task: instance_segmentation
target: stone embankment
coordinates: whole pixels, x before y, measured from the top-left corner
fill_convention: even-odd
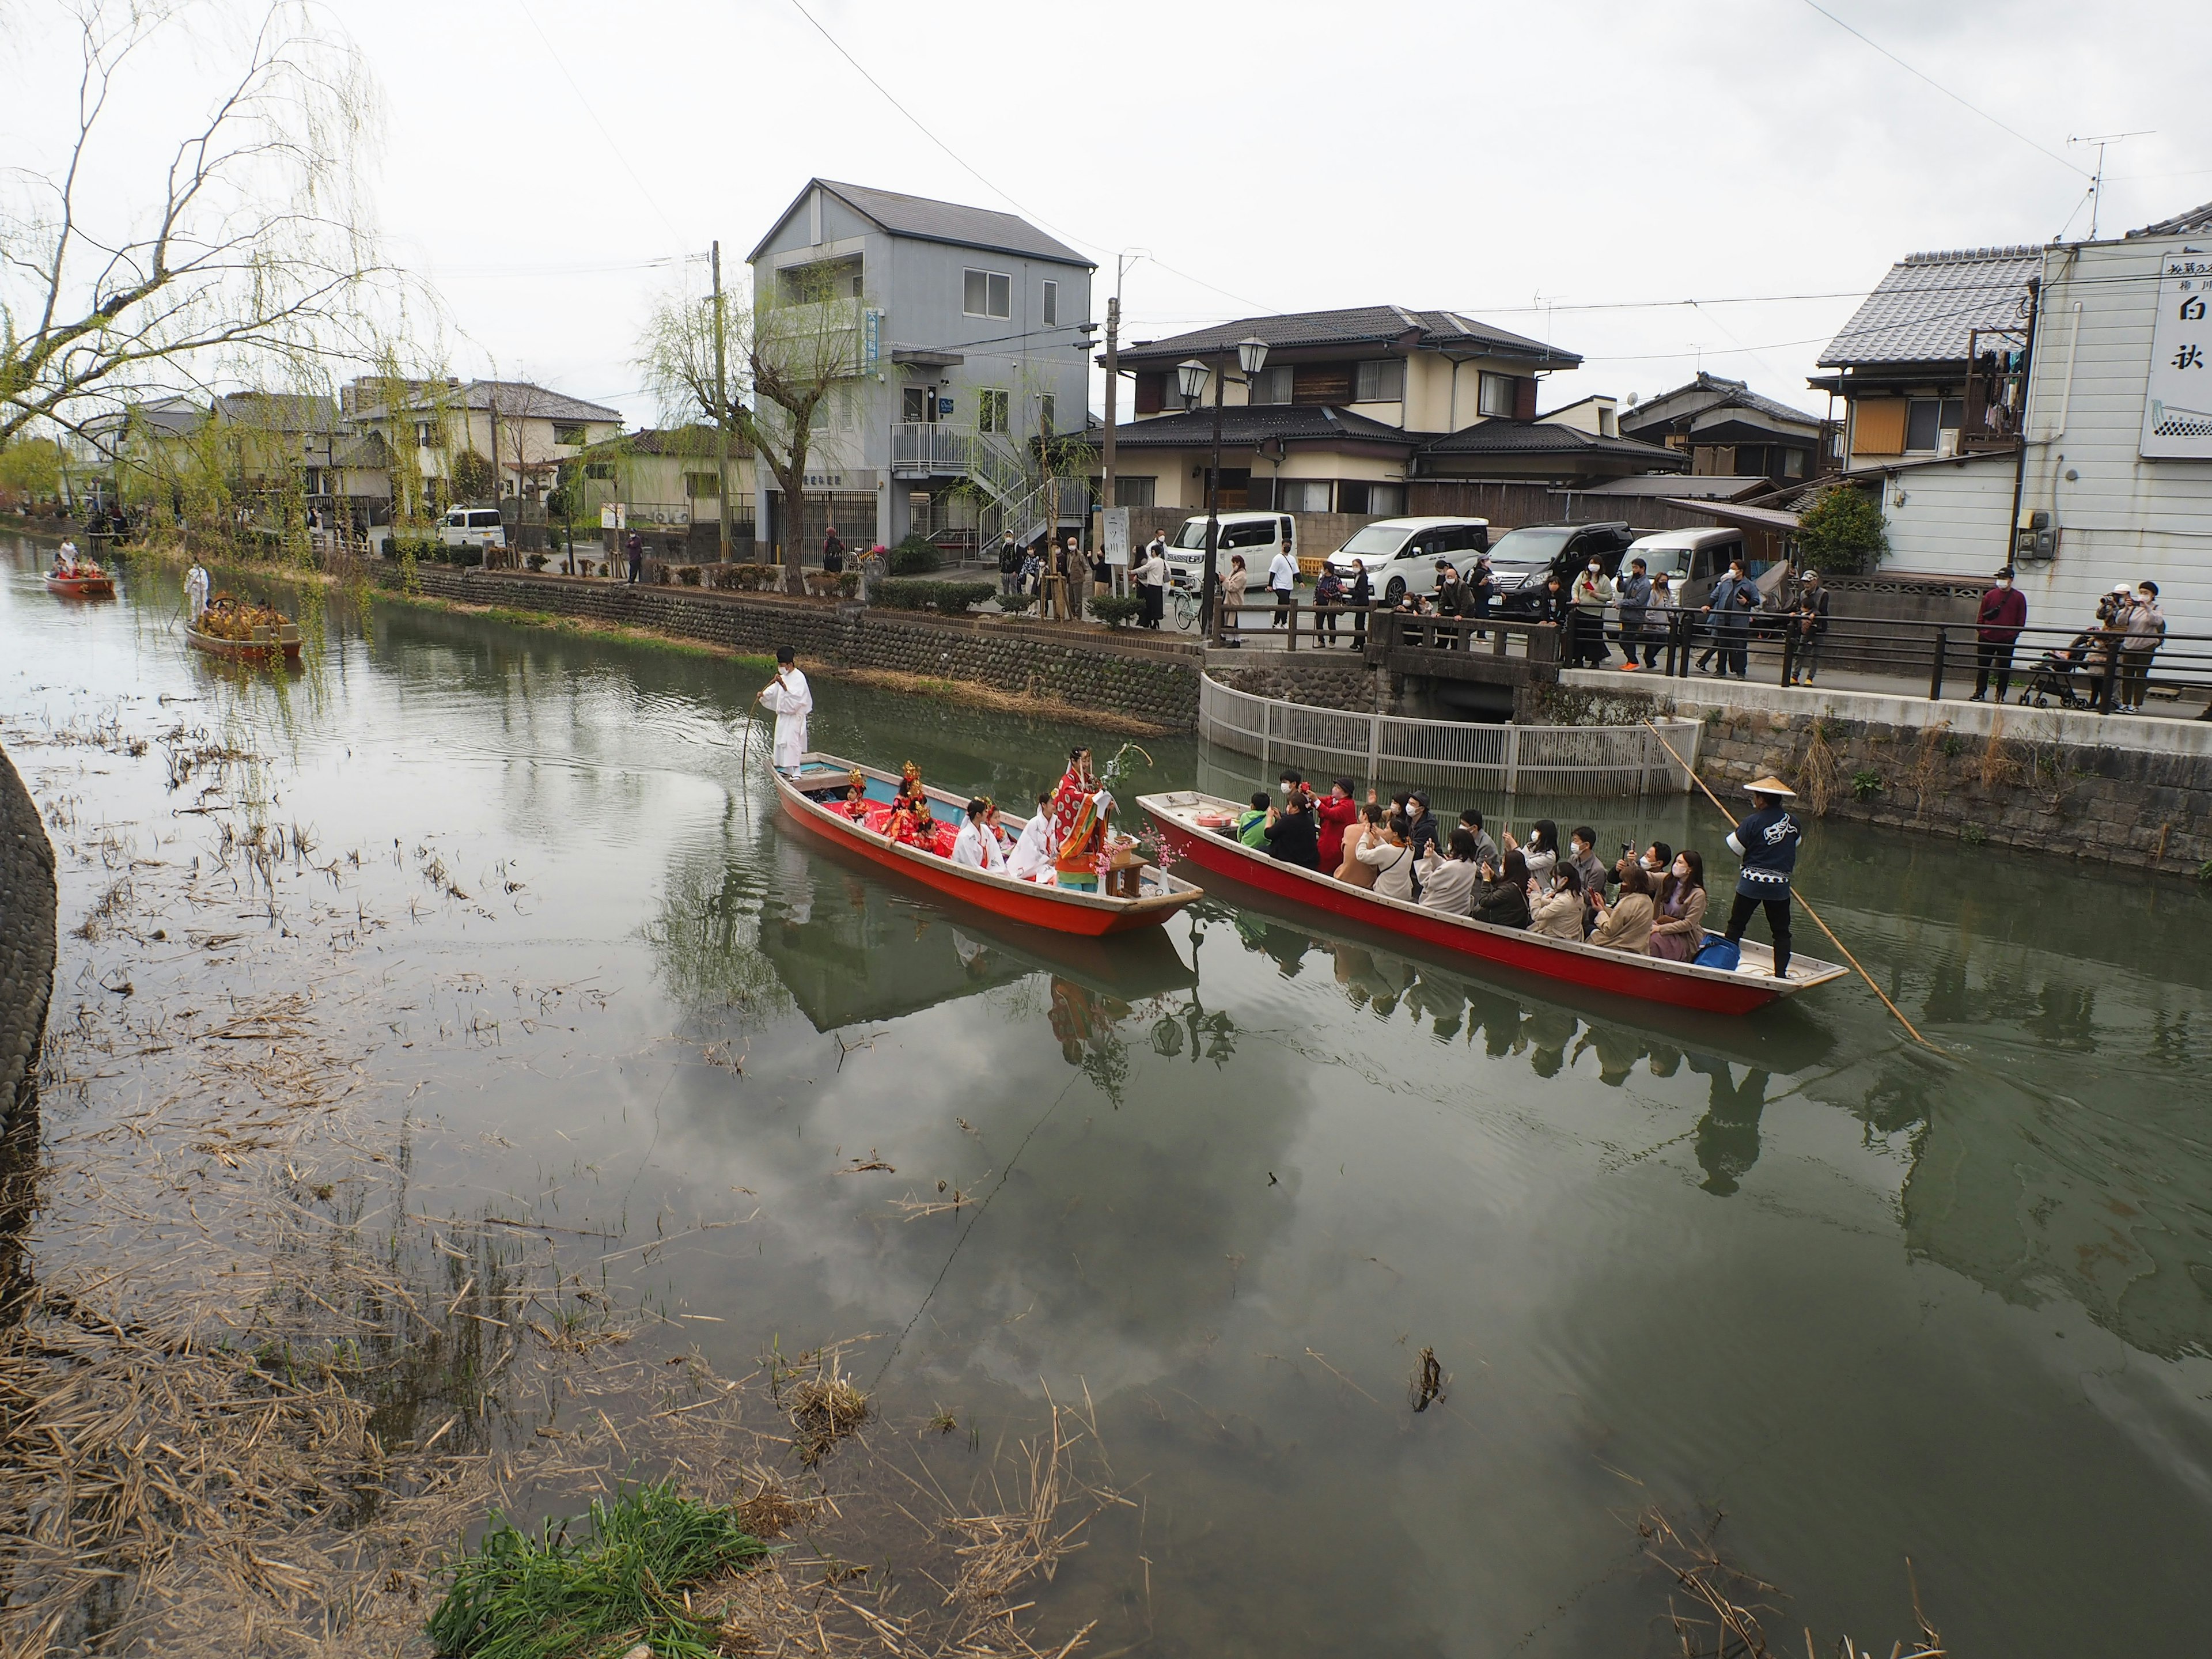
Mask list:
[[[811,599],[544,575],[449,569],[432,565],[417,568],[416,585],[425,595],[465,604],[497,606],[626,627],[762,655],[789,644],[805,663],[977,683],[1006,693],[1120,714],[1166,730],[1188,730],[1195,724],[1201,653],[1196,646],[1157,636],[1015,619],[953,617]],[[398,572],[390,568],[378,573],[383,586],[397,586]]]
[[[36,806],[4,750],[0,750],[0,1135],[11,1129],[34,1097],[56,960],[58,897],[55,857]]]

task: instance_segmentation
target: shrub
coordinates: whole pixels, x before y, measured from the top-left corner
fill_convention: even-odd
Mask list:
[[[526,556],[526,562],[529,569],[534,573],[542,573],[545,568],[548,562],[548,555],[542,553],[532,553]]]
[[[1086,600],[1086,609],[1091,617],[1115,629],[1123,628],[1142,613],[1145,600],[1139,596],[1093,595]]]
[[[695,565],[687,565],[676,568],[675,574],[678,581],[685,586],[696,587],[701,584],[701,568]]]
[[[891,608],[905,610],[933,610],[948,616],[963,615],[970,606],[988,599],[997,592],[993,583],[942,581],[914,579],[889,579],[877,584],[873,592],[877,602]]]
[[[940,550],[920,532],[912,532],[890,552],[889,564],[890,575],[894,577],[923,576],[933,574],[942,568],[944,561]]]
[[[1871,571],[1887,550],[1886,522],[1877,499],[1856,486],[1838,484],[1824,490],[1800,515],[1796,542],[1805,562],[1825,574],[1853,574]]]
[[[1883,781],[1878,772],[1869,769],[1856,772],[1850,781],[1855,797],[1862,802],[1869,801],[1883,790]]]

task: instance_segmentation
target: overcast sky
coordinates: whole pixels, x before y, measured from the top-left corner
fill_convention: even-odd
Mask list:
[[[1652,395],[1706,368],[1815,411],[1825,401],[1803,384],[1822,345],[1893,261],[1911,251],[2086,235],[2088,149],[2069,137],[2152,129],[2112,149],[2100,231],[2108,236],[2212,198],[2212,102],[2202,92],[2212,18],[2176,5],[1823,0],[1863,41],[1804,0],[1574,6],[1124,1],[1109,9],[989,1],[745,0],[611,5],[572,0],[337,0],[324,15],[364,52],[383,100],[373,202],[390,251],[434,283],[449,309],[453,372],[525,376],[653,418],[630,360],[644,309],[717,236],[732,268],[811,174],[1024,212],[1100,261],[1099,317],[1118,249],[1149,249],[1124,282],[1129,338],[1269,311],[1389,302],[1454,308],[1580,352],[1587,366],[1547,382],[1546,409],[1592,392]],[[175,136],[179,111],[217,91],[215,64],[167,53],[118,108],[111,192],[140,202]],[[32,94],[0,112],[6,161],[52,156],[58,59],[46,56]],[[0,23],[35,63],[53,0],[0,0]],[[822,30],[890,90],[872,87]]]

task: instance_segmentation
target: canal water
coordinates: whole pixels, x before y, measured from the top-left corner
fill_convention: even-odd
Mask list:
[[[67,605],[44,594],[30,545],[0,558],[0,734],[52,819],[105,827],[167,870],[210,854],[196,781],[172,790],[161,735],[189,727],[262,754],[262,810],[307,832],[308,878],[164,930],[222,928],[196,951],[101,932],[65,939],[56,1022],[130,975],[140,994],[237,995],[238,935],[289,939],[349,918],[347,1015],[407,1167],[409,1213],[532,1220],[586,1239],[608,1293],[652,1313],[632,1346],[700,1352],[723,1370],[843,1338],[890,1426],[951,1413],[979,1460],[1086,1390],[1122,1492],[1037,1600],[1054,1628],[1099,1620],[1091,1650],[1176,1656],[1677,1652],[1638,1518],[1656,1508],[1771,1584],[1769,1630],[1887,1645],[1911,1630],[1911,1585],[1954,1654],[2021,1656],[2174,1650],[2212,1622],[2211,903],[2187,887],[1991,850],[1816,824],[1802,881],[1872,975],[1950,1060],[1919,1053],[1856,980],[1734,1023],[1601,1002],[1449,968],[1224,890],[1149,939],[1082,946],[979,923],[796,838],[778,821],[741,713],[763,675],[721,659],[379,601],[364,619],[334,600],[307,669],[286,680],[218,671],[185,648],[173,575],[134,567],[116,603]],[[1052,781],[1076,729],[817,680],[816,745],[1009,802]],[[1727,866],[1716,815],[1674,802],[1549,805],[1613,842],[1660,836]],[[1166,738],[1127,756],[1123,792],[1237,780],[1251,764]],[[113,860],[64,859],[62,926],[76,929],[115,882]],[[50,1137],[125,1108],[127,1073],[49,1106]],[[60,1273],[103,1245],[34,1218],[30,1270]],[[1443,1399],[1412,1408],[1423,1349],[1444,1376]]]

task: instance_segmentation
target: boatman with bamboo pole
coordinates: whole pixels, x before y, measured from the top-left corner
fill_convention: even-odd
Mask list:
[[[1738,945],[1753,911],[1764,907],[1772,940],[1775,978],[1785,979],[1791,955],[1791,877],[1803,830],[1784,804],[1796,799],[1796,792],[1771,775],[1745,787],[1755,809],[1727,836],[1727,846],[1743,859],[1726,936],[1730,945]]]
[[[777,648],[776,681],[757,694],[756,701],[776,715],[773,746],[773,763],[779,771],[796,772],[808,747],[808,718],[813,706],[808,680],[796,666],[794,649],[787,645]]]

